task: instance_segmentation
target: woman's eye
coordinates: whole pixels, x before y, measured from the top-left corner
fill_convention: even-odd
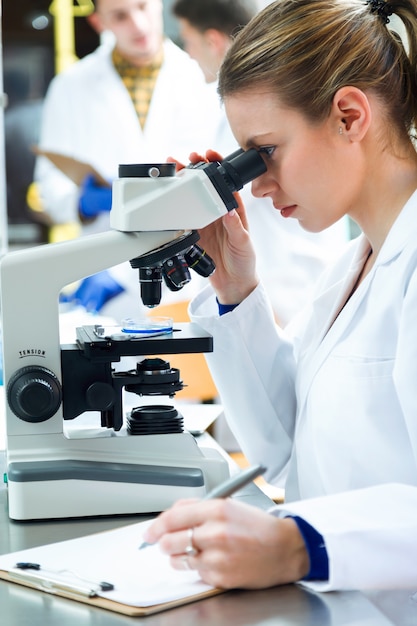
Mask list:
[[[268,157],[272,157],[273,154],[276,148],[275,146],[264,146],[260,148],[259,148],[258,152],[262,154],[264,154]]]

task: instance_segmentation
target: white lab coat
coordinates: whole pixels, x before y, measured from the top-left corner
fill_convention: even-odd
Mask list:
[[[156,83],[144,131],[140,125],[132,101],[111,61],[112,44],[106,43],[53,79],[45,99],[40,141],[42,149],[67,155],[91,165],[105,178],[111,181],[117,177],[119,164],[155,162],[165,162],[168,156],[173,156],[187,163],[190,152],[194,150],[206,151],[213,136],[213,112],[203,74],[195,61],[169,40],[164,41],[164,61]],[[79,188],[45,158],[39,157],[36,164],[35,178],[38,183],[44,208],[56,224],[78,221]],[[144,315],[144,310],[139,297],[138,273],[126,263],[112,269],[113,277],[126,289],[124,293],[113,299],[102,309],[102,314],[120,322],[125,317]],[[164,288],[164,301],[188,299],[200,288],[201,279],[196,275],[183,290],[173,293]],[[109,229],[109,213],[100,213],[93,222],[83,226],[82,234],[87,235]]]
[[[268,467],[267,480],[280,484],[286,479],[286,497],[289,501],[322,496],[393,482],[417,486],[417,235],[417,191],[406,204],[392,227],[372,269],[341,311],[336,315],[353,288],[370,246],[363,235],[351,243],[338,262],[323,277],[310,311],[284,332],[276,328],[264,290],[261,285],[231,313],[218,317],[213,292],[209,287],[196,297],[190,308],[192,318],[214,335],[214,353],[207,356],[230,426],[250,461],[263,463]]]
[[[165,162],[168,155],[187,161],[191,150],[206,149],[212,134],[212,123],[208,115],[207,88],[202,74],[196,62],[169,40],[164,41],[164,61],[156,83],[144,131],[140,126],[137,115],[130,97],[112,63],[111,56],[112,46],[104,43],[94,52],[73,65],[66,71],[56,76],[51,83],[45,100],[40,141],[40,147],[46,150],[58,152],[90,164],[101,174],[110,181],[118,176],[118,164],[153,162]],[[35,178],[39,184],[44,207],[56,224],[78,220],[78,188],[44,158],[38,158],[35,171]],[[108,214],[102,214],[91,227],[85,227],[85,233],[109,228]]]
[[[417,589],[417,488],[409,485],[391,483],[323,497],[309,499],[277,507],[273,513],[278,516],[295,515],[302,517],[323,535],[329,560],[329,581],[313,581],[303,584],[317,591],[323,591],[351,589]]]

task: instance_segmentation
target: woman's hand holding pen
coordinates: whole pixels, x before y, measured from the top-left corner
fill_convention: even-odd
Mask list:
[[[308,572],[309,566],[308,557],[304,542],[296,524],[291,518],[279,519],[256,508],[228,498],[199,501],[180,501],[167,511],[161,514],[147,530],[145,540],[151,543],[158,542],[161,550],[171,556],[171,563],[174,568],[198,570],[202,580],[211,585],[222,588],[260,588],[293,582],[302,578]],[[195,551],[190,550],[190,540]]]
[[[255,288],[259,281],[256,272],[256,262],[255,253],[249,236],[247,219],[245,209],[238,193],[234,194],[239,204],[238,208],[226,214],[223,218],[216,221],[204,228],[199,230],[200,238],[199,244],[213,260],[216,266],[216,271],[210,276],[210,281],[215,291],[219,301],[223,304],[237,304],[243,301]],[[203,161],[221,161],[222,157],[216,152],[209,149],[204,157],[194,152],[190,156],[191,163],[197,163]]]

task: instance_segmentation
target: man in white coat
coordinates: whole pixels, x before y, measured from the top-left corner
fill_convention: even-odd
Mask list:
[[[41,149],[66,155],[89,164],[110,182],[118,176],[118,166],[123,163],[164,162],[170,154],[187,161],[190,152],[195,149],[206,149],[212,136],[205,82],[197,63],[163,35],[162,0],[95,0],[95,11],[88,19],[95,30],[112,35],[98,49],[53,79],[45,100],[40,140]],[[44,208],[56,224],[83,220],[83,235],[109,228],[108,216],[111,205],[111,188],[100,187],[93,178],[87,178],[80,188],[43,157],[39,157],[34,175],[38,183]],[[89,296],[91,309],[101,307],[106,298],[121,291],[120,282],[127,291],[119,300],[117,310],[131,315],[136,299],[139,306],[137,274],[128,267],[116,268],[111,277],[108,273],[98,275],[83,288],[89,292],[84,303],[88,305]],[[113,315],[115,311],[107,310],[106,315]]]

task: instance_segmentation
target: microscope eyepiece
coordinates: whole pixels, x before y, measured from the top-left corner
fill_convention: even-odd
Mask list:
[[[231,191],[239,191],[246,184],[250,182],[262,174],[266,171],[266,166],[262,157],[254,147],[246,151],[240,149],[230,155],[219,164],[219,169]]]
[[[246,151],[239,149],[220,162],[200,162],[196,164],[189,164],[188,169],[202,169],[209,178],[212,184],[220,196],[227,210],[229,211],[238,207],[237,202],[232,193],[238,191],[246,184],[259,176],[266,171],[266,166],[263,158],[254,147]]]

